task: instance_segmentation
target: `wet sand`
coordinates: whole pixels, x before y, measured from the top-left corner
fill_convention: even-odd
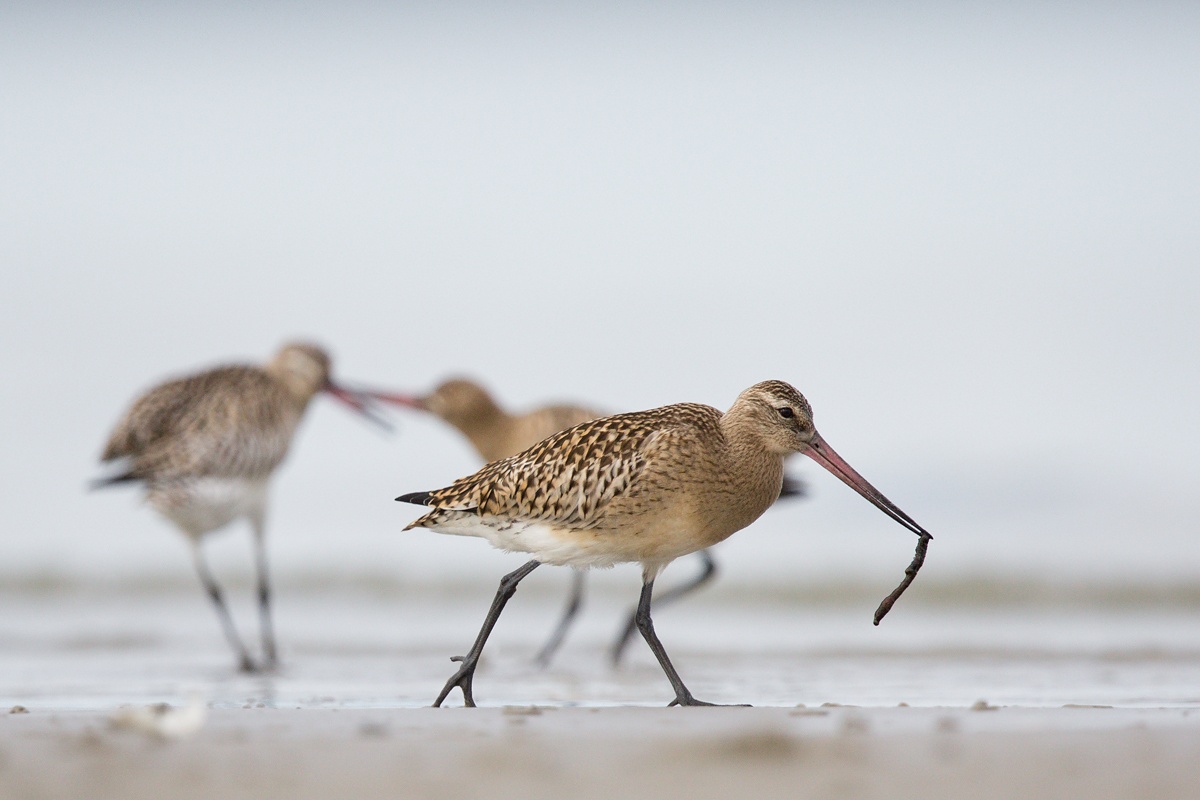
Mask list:
[[[870,625],[873,596],[823,606],[739,595],[722,587],[657,616],[659,632],[695,696],[720,703],[753,702],[754,708],[664,709],[671,689],[644,645],[617,671],[606,662],[607,647],[628,603],[627,593],[593,592],[591,606],[552,667],[542,671],[531,662],[561,603],[561,585],[550,582],[517,596],[494,636],[474,685],[480,709],[427,708],[475,630],[492,589],[343,591],[285,585],[278,608],[285,667],[276,676],[238,676],[208,608],[193,587],[7,591],[0,629],[0,713],[0,737],[0,798],[497,798],[686,797],[923,798],[1200,798],[1200,651],[1200,618],[1192,604],[1035,604],[984,602],[909,603],[878,629]],[[160,702],[182,711],[173,737],[157,735],[129,718]]]
[[[113,725],[107,714],[92,712],[14,713],[0,720],[0,795],[6,798],[258,798],[481,797],[561,798],[642,797],[969,798],[1194,798],[1200,795],[1200,717],[1189,710],[1086,708],[1035,709],[1009,708],[562,708],[529,706],[473,709],[231,709],[210,711],[202,728],[176,741]]]

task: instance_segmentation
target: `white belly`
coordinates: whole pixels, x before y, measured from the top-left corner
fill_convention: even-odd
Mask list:
[[[607,567],[630,560],[574,540],[545,523],[525,521],[512,522],[480,517],[473,514],[466,514],[461,517],[444,519],[431,529],[445,534],[474,536],[487,539],[493,546],[506,551],[528,553],[542,563],[554,565],[567,565],[578,568]]]
[[[241,517],[247,517],[253,520],[261,520],[266,512],[267,481],[232,478],[204,477],[181,483],[154,487],[148,494],[148,502],[189,536],[201,536],[218,529]]]

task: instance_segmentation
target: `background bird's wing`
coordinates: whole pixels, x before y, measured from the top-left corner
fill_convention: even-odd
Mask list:
[[[267,473],[284,457],[290,437],[290,426],[279,424],[288,407],[280,401],[280,390],[262,371],[249,367],[227,367],[168,382],[152,389],[135,402],[113,431],[101,456],[101,461],[125,460],[129,465],[126,472],[114,480],[135,480],[152,476],[158,477],[211,475],[224,476],[255,476]]]
[[[181,425],[181,421],[187,416],[194,378],[184,378],[159,385],[137,398],[112,431],[101,456],[103,462],[137,457],[159,440],[170,437]]]
[[[539,433],[538,439],[543,439],[553,434],[595,419],[607,416],[606,413],[593,409],[568,405],[549,405],[527,414],[524,419],[530,426],[530,430],[526,433]]]

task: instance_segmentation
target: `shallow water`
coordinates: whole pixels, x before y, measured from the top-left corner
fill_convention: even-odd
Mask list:
[[[778,706],[970,706],[980,700],[1000,706],[1057,707],[1068,705],[1195,708],[1200,705],[1200,616],[1190,604],[945,602],[935,590],[922,600],[904,598],[878,629],[870,624],[875,600],[850,594],[837,603],[815,604],[716,587],[689,601],[655,611],[657,632],[695,696],[715,702]],[[272,676],[238,676],[207,602],[196,588],[183,585],[124,591],[114,587],[77,587],[67,591],[6,591],[0,662],[0,704],[52,710],[99,710],[132,704],[202,699],[215,708],[382,708],[427,706],[454,668],[448,659],[469,646],[490,600],[492,587],[366,589],[292,586],[282,588],[275,597],[284,668]],[[632,599],[627,591],[598,586],[552,668],[541,670],[532,659],[555,619],[565,585],[550,579],[520,590],[497,626],[474,684],[481,705],[663,705],[672,697],[670,687],[643,642],[634,642],[621,669],[610,668],[606,650]],[[244,586],[232,600],[242,630],[254,633],[252,609]]]

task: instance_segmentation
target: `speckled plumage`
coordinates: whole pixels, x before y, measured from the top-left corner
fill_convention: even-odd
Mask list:
[[[713,545],[756,519],[779,495],[786,451],[758,445],[762,415],[749,410],[770,402],[790,403],[807,411],[807,402],[792,388],[780,382],[764,382],[746,391],[727,414],[705,405],[687,403],[600,418],[559,433],[514,456],[496,461],[443,489],[429,493],[423,502],[435,509],[409,525],[451,533],[483,536],[504,549],[530,552],[548,563],[598,567],[633,560],[656,572],[678,556]],[[561,546],[552,548],[543,543],[546,535],[562,540]]]

